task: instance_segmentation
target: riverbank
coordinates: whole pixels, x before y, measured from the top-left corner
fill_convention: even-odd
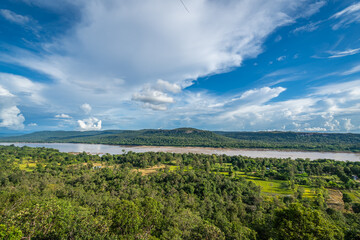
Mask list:
[[[241,155],[256,158],[287,158],[296,159],[298,158],[314,160],[319,159],[331,159],[341,161],[360,161],[360,153],[332,152],[295,151],[285,150],[287,151],[276,150],[254,149],[243,149],[221,148],[195,147],[181,147],[159,146],[131,146],[117,145],[95,144],[71,143],[21,143],[9,142],[7,143],[0,143],[0,145],[9,145],[13,144],[20,147],[24,146],[35,147],[44,147],[57,149],[62,152],[75,153],[84,152],[92,154],[97,154],[101,153],[100,155],[108,153],[111,154],[122,154],[129,151],[138,152],[166,152],[177,153],[212,154],[222,155],[223,154],[231,156]]]

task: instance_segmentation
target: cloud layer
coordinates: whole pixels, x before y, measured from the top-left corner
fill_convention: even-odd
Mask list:
[[[4,55],[0,56],[5,61],[22,65],[44,73],[55,79],[62,86],[67,86],[66,91],[72,90],[82,91],[92,95],[96,100],[101,99],[105,93],[116,101],[128,99],[147,84],[157,84],[159,91],[167,90],[178,92],[180,88],[173,88],[175,83],[184,88],[200,76],[222,72],[241,65],[243,59],[257,56],[262,50],[261,46],[265,38],[278,27],[292,22],[302,15],[296,13],[305,7],[305,1],[298,2],[281,0],[271,1],[258,0],[228,1],[214,1],[202,0],[186,3],[191,14],[187,13],[179,1],[170,1],[158,0],[147,2],[137,0],[124,2],[111,0],[103,1],[89,1],[75,1],[81,11],[81,22],[75,24],[68,33],[52,42],[44,45],[47,52],[38,57],[23,51],[10,55]],[[37,1],[40,6],[42,1]]]
[[[59,127],[77,128],[83,130],[100,130],[102,126],[122,128],[125,123],[127,128],[192,126],[203,128],[235,130],[257,130],[274,129],[316,131],[359,131],[357,82],[352,78],[338,85],[318,84],[316,89],[306,89],[307,93],[293,98],[286,94],[293,90],[285,83],[301,79],[298,75],[284,74],[280,72],[265,75],[259,82],[271,79],[272,83],[252,85],[250,89],[243,89],[234,78],[234,85],[241,88],[230,93],[217,93],[191,89],[199,77],[207,77],[232,70],[243,65],[246,59],[255,58],[265,50],[264,43],[279,27],[292,24],[301,19],[306,21],[325,5],[326,1],[254,0],[209,0],[187,1],[185,9],[180,1],[156,0],[152,1],[78,0],[58,2],[41,0],[24,1],[28,4],[60,13],[62,17],[67,11],[78,14],[68,29],[40,44],[36,45],[37,51],[30,51],[14,47],[0,53],[0,62],[21,66],[49,80],[31,79],[13,74],[0,73],[0,83],[5,95],[1,96],[2,112],[0,116],[2,127],[23,129],[26,114],[39,110],[41,117],[57,122]],[[331,23],[334,31],[358,22],[359,4],[354,4],[337,13],[326,17]],[[2,9],[0,15],[10,23],[24,26],[36,22],[35,16],[23,16],[13,11]],[[335,60],[360,53],[356,46],[348,48],[335,45],[332,49],[344,49],[338,51],[324,50],[326,60]],[[290,36],[316,32],[327,20],[319,20],[300,25],[290,31]],[[276,53],[267,63],[271,62],[272,66],[285,64],[300,55],[283,52]],[[353,64],[352,68],[334,75],[346,77],[360,72],[358,64]],[[289,36],[279,34],[273,42],[282,44]],[[32,119],[24,125],[34,123]]]

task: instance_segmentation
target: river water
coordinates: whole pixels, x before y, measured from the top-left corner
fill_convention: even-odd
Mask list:
[[[63,143],[62,143],[0,143],[0,145],[9,145],[14,144],[15,146],[44,147],[57,149],[61,152],[86,152],[92,154],[121,154],[125,151],[126,152],[130,151],[137,152],[161,152],[184,153],[223,154],[231,156],[240,155],[256,158],[256,157],[265,158],[289,158],[293,159],[300,158],[313,160],[318,159],[330,159],[342,161],[360,161],[360,153],[325,152],[315,152],[293,151],[266,150],[250,149],[230,149],[216,148],[194,147],[179,147],[157,146],[122,146],[116,145],[94,144]]]

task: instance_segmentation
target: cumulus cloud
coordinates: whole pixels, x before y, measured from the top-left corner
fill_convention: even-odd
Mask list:
[[[356,22],[360,22],[360,3],[354,3],[348,7],[334,14],[330,19],[338,19],[339,21],[335,24],[333,25],[333,29],[336,30],[340,28]]]
[[[92,108],[90,104],[86,103],[82,104],[80,107],[83,111],[85,114],[90,114],[90,113],[92,110]]]
[[[141,92],[133,94],[132,100],[144,103],[144,106],[150,108],[154,110],[165,110],[167,109],[166,104],[173,103],[174,103],[174,99],[163,92],[149,88],[145,88],[147,89],[143,89]]]
[[[14,95],[0,85],[0,127],[3,127],[16,130],[25,128],[23,122],[24,124],[25,119],[16,105],[16,100]]]
[[[167,110],[167,105],[175,102],[173,97],[168,95],[169,92],[175,94],[181,92],[181,87],[177,84],[173,84],[160,79],[153,85],[146,84],[142,90],[138,92],[133,94],[132,100],[143,103],[143,107],[152,109],[153,110],[158,110],[163,111]]]
[[[79,129],[82,131],[88,131],[97,130],[101,130],[102,126],[102,121],[94,117],[92,117],[85,119],[76,121],[78,122]]]
[[[350,131],[355,129],[355,126],[351,123],[351,119],[346,118],[342,119],[344,120],[344,128],[346,131]]]
[[[238,96],[218,96],[210,95],[206,92],[196,93],[186,93],[181,103],[176,103],[167,115],[162,115],[163,119],[169,118],[174,121],[178,121],[179,125],[193,124],[191,126],[204,126],[209,129],[219,129],[219,127],[225,130],[256,130],[281,129],[295,131],[349,131],[349,121],[343,119],[351,119],[351,124],[355,127],[351,131],[357,129],[356,126],[360,125],[360,80],[346,82],[326,85],[312,89],[311,93],[300,98],[285,100],[277,100],[278,96],[287,90],[282,87],[265,87],[246,91]],[[183,119],[191,119],[191,121],[186,121]],[[164,121],[158,115],[160,121]]]
[[[55,115],[55,118],[69,119],[72,118],[72,117],[66,114],[62,114],[64,113]]]
[[[2,120],[0,123],[0,127],[5,127],[7,128],[16,130],[23,129],[24,127],[23,123],[25,120],[24,116],[21,113],[17,106],[10,106],[8,107],[3,107],[0,111],[0,119]]]
[[[5,9],[0,9],[0,15],[7,20],[14,23],[22,25],[27,24],[30,20],[30,18],[29,17],[20,15],[13,12],[9,10]]]

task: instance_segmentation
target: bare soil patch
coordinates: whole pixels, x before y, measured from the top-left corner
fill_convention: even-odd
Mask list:
[[[333,208],[337,210],[344,211],[344,207],[343,196],[342,192],[339,190],[331,189],[327,189],[329,194],[329,198],[327,199],[327,203],[328,207]]]
[[[163,165],[159,165],[161,166],[154,166],[149,168],[141,169],[135,169],[132,171],[139,172],[144,176],[145,175],[147,175],[157,172],[157,170],[162,169],[163,169],[167,166]]]

